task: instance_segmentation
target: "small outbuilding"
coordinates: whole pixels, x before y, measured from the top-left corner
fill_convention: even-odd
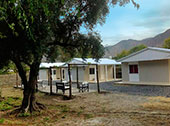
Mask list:
[[[149,47],[142,50],[125,57],[119,60],[118,61],[122,63],[122,83],[137,84],[143,84],[160,85],[169,84],[170,86],[170,49],[159,48],[153,47]]]

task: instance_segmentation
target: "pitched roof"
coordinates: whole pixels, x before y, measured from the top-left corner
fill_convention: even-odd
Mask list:
[[[137,52],[131,54],[118,60],[118,62],[130,62],[145,61],[160,60],[166,59],[170,59],[170,49],[161,48],[153,47],[150,47],[146,48]]]

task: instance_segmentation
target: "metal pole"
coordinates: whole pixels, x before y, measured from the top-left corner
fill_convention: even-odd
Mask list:
[[[62,83],[62,69],[60,67],[60,79]]]
[[[50,66],[49,71],[50,78],[49,76],[50,80],[50,82],[49,80],[50,84],[50,94],[52,94],[52,71]]]
[[[70,64],[68,64],[68,69],[69,81],[70,86],[69,91],[69,98],[73,97],[72,96],[72,84],[71,75],[70,68]]]
[[[105,65],[105,78],[106,76],[105,81],[109,80],[108,79],[108,75],[107,70],[107,65]]]
[[[79,76],[78,73],[79,75],[78,71],[78,67],[76,67],[77,75],[77,88],[79,88]]]
[[[50,70],[48,68],[47,71],[47,76],[48,80],[47,85],[51,84],[50,83],[50,76],[49,78],[50,74]],[[43,84],[43,83],[42,82],[42,84]]]
[[[96,64],[96,72],[97,84],[98,93],[100,93],[100,87],[99,82],[98,69],[98,64]]]
[[[116,80],[116,65],[114,63],[114,80]]]

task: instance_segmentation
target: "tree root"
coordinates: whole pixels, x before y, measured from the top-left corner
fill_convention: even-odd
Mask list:
[[[14,110],[9,113],[9,115],[13,115],[16,116],[20,113],[22,112],[21,108],[18,108]]]
[[[45,110],[46,108],[47,107],[43,104],[36,102],[36,103],[39,107],[40,109]]]
[[[23,108],[21,107],[16,109],[9,113],[11,115],[13,115],[17,117],[18,116],[21,114],[25,115],[23,114],[28,113],[32,114],[34,112],[41,112],[41,111],[46,109],[45,105],[44,105],[40,103],[36,102],[30,106],[28,110],[28,112]]]
[[[41,104],[42,103],[34,102],[36,103],[32,104],[32,107],[31,105],[29,109],[30,113],[35,112],[41,112],[41,110],[45,110],[46,109],[45,105]]]

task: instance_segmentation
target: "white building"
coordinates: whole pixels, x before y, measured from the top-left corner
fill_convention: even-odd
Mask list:
[[[155,84],[153,85],[159,84],[157,85],[166,84],[170,84],[170,49],[158,48],[153,47],[149,47],[142,50],[125,57],[117,61],[122,62],[122,78],[123,82],[121,83],[140,84]]]

